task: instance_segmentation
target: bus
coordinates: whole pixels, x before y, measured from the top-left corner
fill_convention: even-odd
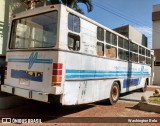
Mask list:
[[[121,93],[123,93],[138,89],[145,91],[147,86],[151,84],[152,75],[152,63],[153,51],[106,27],[65,6],[61,4],[53,5],[40,7],[13,15],[10,30],[10,35],[8,41],[6,57],[6,62],[5,81],[3,85],[1,85],[1,91],[26,98],[44,102],[52,102],[56,99],[63,105],[73,105],[90,103],[102,100],[109,99],[109,104],[115,104],[118,100]]]

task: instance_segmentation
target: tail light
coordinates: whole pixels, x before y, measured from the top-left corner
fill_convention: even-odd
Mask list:
[[[56,8],[54,6],[50,6],[50,8]]]
[[[59,63],[54,63],[53,66],[52,77],[52,81],[53,85],[60,85],[62,81],[62,72],[63,64]]]
[[[4,75],[4,79],[7,79],[7,68],[8,62],[5,62]]]

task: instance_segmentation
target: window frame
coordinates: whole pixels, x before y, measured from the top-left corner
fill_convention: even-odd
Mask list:
[[[137,53],[139,52],[138,49],[138,45],[136,43],[130,42],[130,51]]]
[[[96,47],[96,51],[98,56],[104,56],[104,45],[105,47],[104,43],[97,41]],[[98,44],[102,45],[102,47],[101,45],[102,49],[103,50],[99,51],[99,46],[98,48],[99,45]],[[100,51],[101,53],[102,51],[102,55],[100,55]]]
[[[151,57],[151,51],[147,49],[146,50],[146,55],[147,57]]]
[[[147,49],[143,48],[145,47],[139,46],[139,54],[143,55],[144,57],[145,55],[145,50]]]
[[[129,51],[125,49],[119,48],[118,49],[118,59],[120,60],[129,61],[130,58]],[[121,53],[119,52],[121,49],[122,53],[123,51],[122,56],[125,51],[126,55],[126,59],[122,58],[121,58],[119,54]],[[128,52],[128,57],[127,55]]]
[[[132,52],[130,50],[129,55],[129,61],[136,63],[139,63],[139,57],[138,53]],[[132,59],[131,55],[133,55],[131,54],[136,55],[137,61],[133,60]]]
[[[151,58],[147,57],[146,58],[146,65],[151,65]],[[149,63],[148,61],[149,59]]]
[[[97,40],[102,41],[104,41],[104,29],[100,27],[97,27]]]
[[[68,13],[68,29],[73,32],[80,33],[81,32],[81,20],[80,20],[80,17],[77,16],[71,13]],[[78,19],[78,31],[75,30],[75,27],[74,24],[76,24],[74,21],[76,21],[74,20],[76,18]],[[70,21],[70,16],[71,16],[72,20]],[[72,22],[72,25],[70,25],[70,22]],[[70,27],[70,26],[72,26]],[[73,27],[71,28],[71,27]],[[77,26],[77,25],[76,26]]]
[[[58,37],[58,27],[59,21],[58,17],[59,19],[59,14],[57,10],[52,10],[54,11],[50,11],[38,14],[33,15],[20,18],[15,19],[10,23],[12,24],[10,33],[9,40],[8,48],[11,49],[18,49],[22,50],[37,49],[43,49],[52,48],[56,46]],[[55,42],[53,46],[43,47],[35,47],[21,48],[12,47],[13,45],[11,44],[13,44],[12,40],[13,38],[11,37],[15,36],[14,37],[16,36],[14,35],[13,34],[14,31],[13,31],[17,25],[19,23],[15,24],[14,24],[16,20],[18,20],[32,17],[41,15],[49,13],[53,13],[51,12],[57,12],[57,16],[56,19],[57,17],[56,24],[57,22],[56,31],[56,37]],[[40,41],[38,40],[34,40],[38,42]],[[30,42],[29,42],[28,45],[32,43]],[[33,38],[28,38],[29,40]],[[53,45],[53,42],[52,43]],[[43,43],[42,44],[43,46]]]
[[[81,47],[81,39],[79,35],[75,34],[69,32],[68,35],[68,39],[67,43],[68,45],[68,49],[74,51],[80,51]],[[69,47],[69,35],[70,37],[71,35],[70,39],[72,37],[76,37],[75,38],[73,45],[73,49],[72,47]],[[78,50],[76,46],[77,42],[76,44],[77,40],[76,42],[77,37],[79,40],[79,45]]]
[[[105,55],[107,58],[110,58],[110,59],[117,59],[117,47],[113,46],[111,44],[105,44]],[[115,49],[115,53],[112,53],[113,50],[111,51],[110,49]],[[110,49],[107,48],[107,46],[110,46]],[[110,55],[110,56],[107,56],[107,55]],[[107,50],[108,50],[108,51]],[[110,50],[110,51],[109,50]]]
[[[139,58],[138,56],[139,60],[139,63],[142,64],[146,64],[146,57],[143,55],[139,54]],[[145,60],[141,60],[141,57],[145,58],[143,59]]]
[[[106,36],[106,39],[105,40],[107,44],[110,44],[114,46],[117,46],[117,44],[118,42],[117,42],[117,35],[107,30],[106,30],[106,33],[105,36]],[[109,34],[107,35],[107,33]],[[110,35],[108,36],[108,35]],[[109,38],[108,38],[109,37]]]

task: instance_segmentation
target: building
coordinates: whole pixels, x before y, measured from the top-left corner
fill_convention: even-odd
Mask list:
[[[160,85],[160,76],[159,78],[160,72],[160,4],[156,5],[154,5],[153,7],[152,20],[153,24],[152,28],[153,26],[152,37],[153,42],[152,43],[152,47],[154,51],[155,56],[154,71],[154,79],[153,83],[157,85]]]
[[[124,25],[126,26],[122,26],[114,29],[112,29],[119,33],[136,42],[143,45],[143,46],[147,47],[148,46],[147,42],[148,40],[146,36],[140,32],[130,25]]]
[[[6,43],[7,35],[9,35],[5,33],[8,33],[8,23],[6,23],[6,21],[8,17],[5,12],[7,9],[6,5],[6,1],[4,0],[2,0],[0,6],[0,66],[2,66],[3,65],[5,60],[6,47],[7,41]]]

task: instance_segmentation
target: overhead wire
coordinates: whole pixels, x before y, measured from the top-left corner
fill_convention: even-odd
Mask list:
[[[125,13],[110,5],[109,6],[105,5],[105,6],[100,4],[96,2],[93,2],[92,4],[97,7],[107,12],[117,16],[118,17],[126,21],[131,22],[131,23],[136,25],[139,26],[139,28],[146,28],[153,32],[160,33],[160,26],[158,30],[157,28],[152,29],[152,27],[148,26],[150,25],[144,22],[145,21],[138,20],[134,18],[132,18],[133,16],[131,17],[127,15],[129,14],[125,14]],[[153,35],[149,32],[147,34],[147,35],[149,38],[153,38],[151,36]],[[142,30],[138,29],[138,27],[137,28],[140,32]],[[77,3],[79,2],[76,0],[76,4]],[[99,14],[98,16],[100,17]],[[144,32],[143,34],[145,34]],[[151,41],[150,42],[151,44]]]
[[[141,27],[142,25],[143,27],[141,28],[145,27],[149,29],[149,30],[153,32],[160,33],[160,26],[158,30],[157,28],[152,29],[152,28],[147,25],[149,24],[147,24],[143,22],[143,23],[140,21],[134,19],[128,16],[127,16],[117,9],[115,9],[119,11],[119,12],[108,9],[107,7],[99,4],[95,2],[94,1],[93,5],[99,8],[103,9],[103,10],[115,15],[118,16],[118,17],[130,22],[132,22],[132,23],[137,25]],[[148,33],[147,37],[148,35],[148,37],[152,35],[151,33]],[[112,7],[110,6],[110,8],[114,8]],[[150,44],[151,46],[151,41]]]
[[[113,14],[125,20],[133,23],[134,24],[138,25],[139,26],[143,26],[144,28],[144,26],[151,30],[152,28],[147,25],[149,24],[147,24],[143,22],[143,23],[128,16],[128,17],[117,9],[119,12],[119,13],[115,11],[107,9],[107,7],[105,6],[103,6],[97,3],[95,3],[97,4],[93,3],[95,7],[96,6],[99,8],[103,9],[103,10]],[[159,29],[155,28],[154,31],[155,32],[160,33],[160,26]]]

